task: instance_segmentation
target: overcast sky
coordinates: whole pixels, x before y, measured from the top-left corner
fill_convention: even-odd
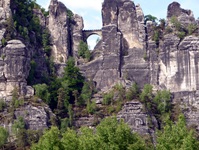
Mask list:
[[[66,5],[66,7],[72,10],[73,12],[82,16],[84,20],[84,28],[87,29],[100,29],[102,25],[101,16],[101,9],[103,0],[59,0],[62,2]],[[167,10],[168,5],[174,1],[174,0],[134,0],[135,5],[140,4],[140,5],[144,12],[144,16],[150,14],[157,17],[158,19],[162,18],[166,18]],[[190,9],[193,11],[195,18],[199,18],[199,0],[176,0],[175,1],[180,3],[182,8],[186,9]],[[51,0],[37,0],[38,5],[39,4],[43,7],[47,9],[49,5],[50,1]],[[91,38],[92,42],[91,42],[90,46],[93,47],[94,41],[97,39]]]

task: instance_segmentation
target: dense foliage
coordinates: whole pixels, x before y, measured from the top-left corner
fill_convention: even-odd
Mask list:
[[[93,129],[86,127],[82,127],[79,132],[77,132],[71,129],[67,129],[64,133],[61,134],[61,133],[57,127],[53,127],[42,136],[38,143],[38,144],[33,145],[32,150],[41,150],[45,149],[48,150],[53,149],[57,149],[78,150],[98,150],[102,149],[109,150],[131,150],[129,149],[138,150],[142,150],[149,149],[141,138],[136,134],[131,132],[131,129],[123,121],[119,121],[118,122],[116,118],[106,118],[96,127],[96,131]]]
[[[195,134],[193,130],[188,130],[186,126],[186,124],[185,117],[182,115],[180,115],[176,124],[170,121],[169,117],[167,121],[167,122],[162,131],[159,131],[157,134],[157,143],[156,148],[159,150],[198,150],[199,148],[199,142],[196,138],[194,134]]]

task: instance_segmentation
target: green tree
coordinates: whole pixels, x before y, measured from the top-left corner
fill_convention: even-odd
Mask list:
[[[68,128],[65,133],[64,133],[62,138],[61,141],[64,149],[67,150],[78,150],[79,148],[79,140],[77,135],[75,131]]]
[[[9,135],[6,129],[4,129],[1,125],[0,128],[0,148],[2,148],[7,141],[8,135]]]
[[[146,148],[146,146],[143,140],[136,134],[131,132],[131,130],[127,124],[125,124],[121,119],[118,123],[118,120],[114,117],[112,118],[107,118],[105,119],[97,126],[96,131],[96,136],[98,136],[100,141],[99,140],[101,149],[118,150],[125,150],[130,149],[141,150],[145,150]]]
[[[157,106],[157,110],[158,110],[160,114],[168,113],[171,109],[171,95],[170,91],[164,90],[162,91],[158,91],[153,100]]]
[[[81,41],[80,42],[78,48],[78,55],[83,58],[88,60],[89,62],[91,58],[91,54],[89,50],[88,46],[85,42]]]
[[[153,86],[149,84],[145,84],[143,89],[140,95],[140,99],[142,103],[143,101],[145,108],[146,109],[149,111],[152,111],[152,101],[153,95],[152,90],[153,92]]]
[[[126,98],[127,100],[131,100],[136,97],[137,97],[138,93],[139,93],[139,89],[137,84],[135,83],[133,84],[132,85],[127,91],[126,94]]]
[[[81,90],[83,86],[84,80],[84,78],[80,72],[79,68],[75,66],[75,62],[73,58],[70,57],[67,62],[65,69],[64,67],[64,72],[62,81],[62,85],[65,90],[68,90],[69,95],[70,99],[70,103],[74,103],[75,99],[74,94],[73,96],[73,91],[77,90],[79,94],[80,92],[81,94]]]
[[[78,135],[79,142],[79,146],[78,149],[81,150],[96,150],[100,149],[102,145],[100,145],[99,138],[94,132],[94,130],[87,127],[83,127],[80,129],[80,133]]]
[[[149,15],[144,16],[145,20],[145,25],[147,21],[151,21],[156,24],[158,23],[156,23],[157,17],[153,16],[149,14]]]
[[[143,89],[140,95],[140,98],[142,102],[145,102],[152,99],[153,93],[152,95],[153,87],[153,86],[149,84],[145,84]]]
[[[40,139],[38,143],[38,144],[33,145],[31,148],[31,150],[58,150],[63,149],[62,146],[60,139],[61,135],[59,129],[56,127],[51,127],[51,129],[47,131],[46,132]]]
[[[50,104],[50,94],[48,90],[48,86],[45,84],[38,84],[33,86],[35,89],[35,95],[42,99],[42,101],[43,99],[45,103]]]
[[[93,91],[91,86],[93,86],[90,84],[93,84],[89,81],[85,81],[83,86],[82,89],[80,97],[82,101],[81,103],[84,104],[87,102],[89,102],[91,100],[92,94]]]
[[[167,120],[167,123],[163,129],[163,131],[159,131],[157,134],[157,142],[156,149],[161,150],[198,150],[199,144],[199,143],[194,135],[194,131],[192,130],[188,130],[186,126],[185,117],[182,115],[180,115],[177,123],[176,124],[171,122],[170,120]]]

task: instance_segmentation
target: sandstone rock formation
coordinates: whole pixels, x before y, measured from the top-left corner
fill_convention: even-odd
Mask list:
[[[146,29],[144,25],[144,15],[139,5],[136,7],[132,1],[115,1],[105,0],[102,6],[102,19],[103,23],[102,32],[102,43],[97,46],[97,50],[101,49],[102,53],[100,55],[90,62],[81,66],[81,69],[87,77],[93,79],[96,83],[97,88],[103,91],[110,89],[115,83],[125,81],[137,82],[140,87],[148,83],[153,85],[155,90],[160,90],[165,89],[170,90],[173,94],[173,103],[177,105],[181,98],[180,106],[186,116],[188,124],[199,124],[197,120],[198,116],[198,108],[199,106],[197,101],[198,85],[198,50],[199,40],[197,36],[191,35],[180,39],[176,33],[164,33],[164,37],[159,42],[159,47],[152,39],[154,32],[152,31],[154,24],[152,23],[147,23]],[[168,7],[167,20],[168,26],[172,25],[170,21],[174,15],[182,25],[182,27],[186,27],[191,24],[195,25],[196,23],[192,12],[181,8],[179,3],[173,2]],[[124,111],[129,107],[124,105]],[[126,113],[126,116],[130,115],[132,113]],[[135,127],[133,122],[131,128]],[[187,105],[183,107],[183,103]]]
[[[144,55],[148,55],[145,48],[145,38],[144,17],[141,9],[138,5],[136,13],[136,7],[132,1],[115,1],[105,0],[102,6],[102,18],[103,22],[102,33],[102,40],[101,48],[98,44],[97,50],[101,49],[102,53],[99,57],[85,65],[81,67],[86,76],[92,79],[97,84],[97,88],[105,90],[118,82],[121,82],[125,80],[130,80],[136,82],[142,86],[148,82],[149,70],[148,63],[144,59]],[[131,58],[134,57],[134,59]]]
[[[120,119],[124,119],[125,122],[129,125],[132,130],[141,134],[141,135],[148,134],[152,135],[154,134],[154,130],[151,128],[149,128],[149,126],[158,127],[157,122],[154,116],[151,116],[145,112],[144,113],[144,108],[142,104],[138,101],[134,101],[128,102],[123,106],[122,110],[118,113],[117,118]]]
[[[50,30],[53,47],[52,48],[52,55],[54,58],[54,62],[59,63],[65,63],[67,60],[67,58],[70,54],[71,53],[69,49],[70,48],[69,29],[69,20],[67,15],[67,11],[68,11],[64,4],[56,0],[51,0],[51,2],[49,8],[49,14],[48,25],[48,29]]]
[[[195,19],[193,15],[193,12],[190,10],[186,10],[180,7],[180,4],[178,2],[174,2],[172,3],[168,6],[167,19],[169,20],[174,16],[176,16],[181,23],[185,25],[187,25],[191,23],[195,23]]]
[[[30,59],[27,48],[26,47],[21,41],[17,40],[10,40],[12,41],[8,41],[6,47],[3,48],[1,52],[1,83],[0,81],[1,86],[0,97],[4,97],[12,95],[12,92],[14,88],[17,88],[20,92],[20,94],[25,95],[26,93],[26,88],[27,84],[26,80],[29,74],[30,66]]]
[[[72,25],[71,38],[72,36],[71,41],[72,48],[73,52],[72,50],[72,54],[77,60],[78,53],[77,55],[78,49],[78,47],[81,40],[83,40],[82,29],[83,31],[84,26],[83,22],[83,18],[80,16],[76,14],[75,13],[72,19],[73,20],[72,23],[71,27]]]

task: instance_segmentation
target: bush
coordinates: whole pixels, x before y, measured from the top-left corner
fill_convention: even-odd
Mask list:
[[[171,22],[175,27],[177,31],[180,31],[182,29],[182,25],[181,24],[178,20],[176,16],[172,16],[171,18]]]
[[[190,35],[198,28],[196,24],[189,24],[187,28],[188,32],[189,36]]]
[[[161,91],[158,91],[153,100],[156,105],[157,105],[157,109],[161,115],[162,115],[169,112],[170,110],[171,112],[171,95],[169,91],[165,90]]]
[[[168,26],[166,28],[166,33],[168,34],[173,32],[173,29]]]
[[[139,94],[139,89],[136,83],[135,83],[127,90],[126,94],[126,98],[127,100],[131,100],[136,97],[137,97],[138,92]]]
[[[6,46],[7,42],[5,38],[3,37],[1,40],[1,42],[2,46]]]
[[[113,102],[114,92],[112,91],[109,93],[107,93],[103,95],[103,99],[102,104],[104,105],[108,105],[112,103]]]
[[[90,82],[86,82],[85,80],[83,87],[82,88],[81,95],[80,96],[82,100],[82,104],[86,104],[85,103],[90,101],[92,96],[93,91],[92,88],[92,83]]]
[[[15,134],[16,134],[20,131],[19,130],[25,129],[25,123],[24,118],[20,116],[16,121],[15,119],[13,126],[12,124],[12,128]]]
[[[152,99],[152,94],[153,86],[149,84],[145,84],[142,92],[140,95],[140,98],[142,102],[145,102]]]
[[[48,90],[48,86],[45,84],[38,84],[33,86],[35,89],[35,95],[42,99],[42,101],[43,99],[45,103],[50,104],[50,94]]]
[[[95,101],[91,101],[93,102],[88,101],[86,109],[89,114],[94,114],[96,110],[96,105]]]
[[[181,39],[183,39],[186,35],[187,34],[183,31],[179,32],[178,31],[177,36]]]

